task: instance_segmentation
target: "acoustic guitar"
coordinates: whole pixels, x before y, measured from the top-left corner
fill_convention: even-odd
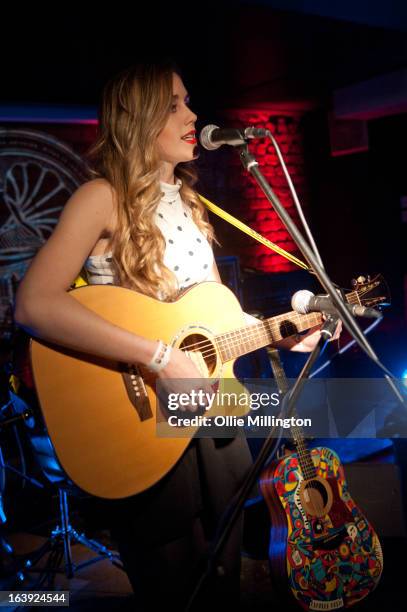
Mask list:
[[[182,435],[157,435],[157,427],[166,424],[156,394],[155,377],[135,365],[123,364],[92,356],[32,338],[31,343],[31,361],[36,391],[46,427],[58,459],[69,478],[81,489],[93,495],[108,498],[123,498],[145,490],[162,478],[176,464],[198,427],[182,427]],[[189,353],[204,375],[215,381],[220,390],[231,380],[242,390],[234,376],[233,365],[238,357],[319,324],[322,319],[319,313],[304,315],[291,312],[276,316],[252,325],[245,325],[242,309],[234,294],[223,285],[215,282],[205,282],[189,289],[174,302],[166,303],[125,288],[107,285],[89,285],[72,290],[70,294],[82,304],[107,320],[132,332],[154,340],[158,338]],[[382,277],[375,277],[348,293],[346,298],[349,303],[363,303],[370,306],[383,301],[384,285]],[[214,404],[206,414],[208,418],[225,413],[225,407]],[[231,415],[243,416],[248,410],[248,406],[230,406]]]
[[[260,488],[270,515],[271,526],[269,548],[270,570],[274,585],[290,596],[306,610],[335,610],[349,607],[367,596],[377,585],[383,569],[383,558],[379,537],[349,494],[343,467],[337,454],[329,448],[321,447],[308,450],[301,427],[291,427],[292,438],[297,452],[286,451],[284,457],[274,461],[263,470],[260,479]],[[287,394],[289,387],[277,350],[271,359],[272,370],[279,387],[280,393]]]
[[[338,456],[333,450],[323,447],[308,449],[300,427],[291,428],[297,451],[267,466],[261,476],[260,487],[270,513],[271,523],[269,551],[271,574],[276,585],[285,591],[288,587],[291,594],[304,609],[326,611],[348,608],[366,597],[378,585],[383,569],[383,557],[379,538],[371,525],[350,495],[342,465]]]

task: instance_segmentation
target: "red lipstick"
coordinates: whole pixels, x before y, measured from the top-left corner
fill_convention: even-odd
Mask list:
[[[183,140],[189,144],[193,145],[197,144],[197,140],[195,136],[196,134],[196,130],[192,130],[186,134],[182,137]]]

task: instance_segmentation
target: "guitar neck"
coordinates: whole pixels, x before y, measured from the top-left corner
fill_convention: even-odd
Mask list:
[[[293,311],[284,314],[269,318],[256,324],[245,326],[236,330],[220,335],[216,337],[216,344],[224,363],[258,349],[275,343],[283,339],[322,323],[322,317],[320,313],[313,312],[306,315],[302,315]]]
[[[304,479],[308,480],[316,476],[316,470],[315,466],[313,462],[311,453],[307,446],[307,444],[303,432],[301,428],[297,426],[292,426],[291,431],[296,448],[299,465]]]
[[[274,317],[270,318],[257,324],[246,326],[216,337],[216,343],[221,354],[223,362],[236,358],[257,349],[274,343],[295,334],[308,329],[321,323],[323,316],[319,313],[310,313],[306,315],[301,315],[293,311]],[[316,471],[302,432],[299,427],[292,427],[292,433],[297,449],[298,460],[305,480],[316,476]]]
[[[223,363],[232,360],[258,349],[269,345],[318,325],[322,323],[322,315],[316,311],[305,315],[292,311],[273,317],[269,318],[256,324],[245,326],[236,330],[216,336],[216,344],[221,356]],[[368,289],[359,292],[357,291],[348,292],[345,296],[347,302],[351,304],[362,304],[360,295]],[[382,285],[382,279],[370,284]]]

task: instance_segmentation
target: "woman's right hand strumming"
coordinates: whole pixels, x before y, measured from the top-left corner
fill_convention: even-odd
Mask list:
[[[157,375],[167,395],[172,392],[177,394],[184,393],[190,394],[193,389],[198,393],[200,389],[205,393],[213,393],[209,380],[205,378],[193,361],[181,350],[177,348],[173,348],[169,362]],[[180,406],[180,410],[189,410],[196,413],[197,407],[191,404],[187,406]],[[208,403],[205,400],[200,404],[202,408]]]

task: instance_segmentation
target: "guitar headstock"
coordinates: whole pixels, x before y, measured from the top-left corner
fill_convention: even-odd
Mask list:
[[[378,306],[382,307],[391,305],[391,298],[389,288],[386,282],[381,274],[378,274],[372,277],[369,274],[367,277],[361,276],[352,280],[352,286],[354,291],[357,295],[357,297],[361,304],[368,307]]]

